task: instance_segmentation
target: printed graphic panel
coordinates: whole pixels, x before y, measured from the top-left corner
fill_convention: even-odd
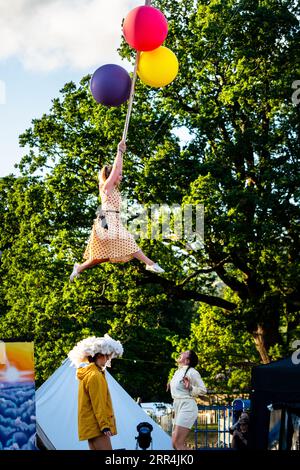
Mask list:
[[[33,343],[17,342],[0,342],[0,450],[36,450],[35,444],[36,428],[35,393]]]

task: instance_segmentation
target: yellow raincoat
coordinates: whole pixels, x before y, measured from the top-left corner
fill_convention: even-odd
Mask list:
[[[94,362],[85,367],[81,367],[77,369],[77,377],[79,380],[78,403],[78,430],[79,440],[86,440],[103,435],[102,430],[108,427],[113,435],[117,434],[115,419],[110,395],[104,371],[100,371]]]

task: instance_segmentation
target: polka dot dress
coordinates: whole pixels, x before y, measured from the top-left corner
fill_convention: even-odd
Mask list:
[[[120,217],[121,200],[121,196],[118,189],[115,185],[112,191],[109,195],[104,194],[100,188],[100,194],[102,202],[102,209],[109,229],[102,227],[100,218],[95,219],[85,252],[83,258],[88,260],[103,259],[108,260],[113,263],[130,261],[133,257],[133,254],[140,250],[140,249],[133,237],[122,224]]]

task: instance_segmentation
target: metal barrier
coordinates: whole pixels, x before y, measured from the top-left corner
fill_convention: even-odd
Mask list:
[[[198,417],[195,423],[194,432],[195,449],[222,448],[230,448],[231,439],[232,437],[229,431],[230,426],[233,424],[233,406],[229,405],[198,405],[198,411],[199,409]]]

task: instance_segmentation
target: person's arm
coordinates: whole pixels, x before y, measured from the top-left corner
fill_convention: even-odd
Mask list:
[[[239,423],[238,424],[238,420],[236,423],[229,427],[229,431],[232,436],[234,432],[235,431]]]
[[[198,371],[194,369],[190,369],[189,372],[189,377],[184,377],[184,381],[185,387],[190,390],[189,391],[192,396],[204,395],[208,392],[207,391],[206,387]]]
[[[92,375],[88,383],[88,391],[95,416],[98,422],[101,431],[106,435],[110,435],[110,422],[109,418],[107,414],[106,399],[106,388],[101,377],[97,375]]]
[[[118,178],[122,173],[123,165],[123,154],[126,150],[126,146],[125,142],[122,140],[118,143],[117,154],[115,158],[112,170],[109,176],[105,182],[103,186],[103,191],[107,194],[111,191],[116,182]]]
[[[233,438],[235,442],[235,447],[242,447],[240,446],[239,446],[237,441],[240,441],[240,443],[243,447],[247,447],[247,440],[245,436],[244,436],[242,432],[237,429],[236,429],[233,434]]]

